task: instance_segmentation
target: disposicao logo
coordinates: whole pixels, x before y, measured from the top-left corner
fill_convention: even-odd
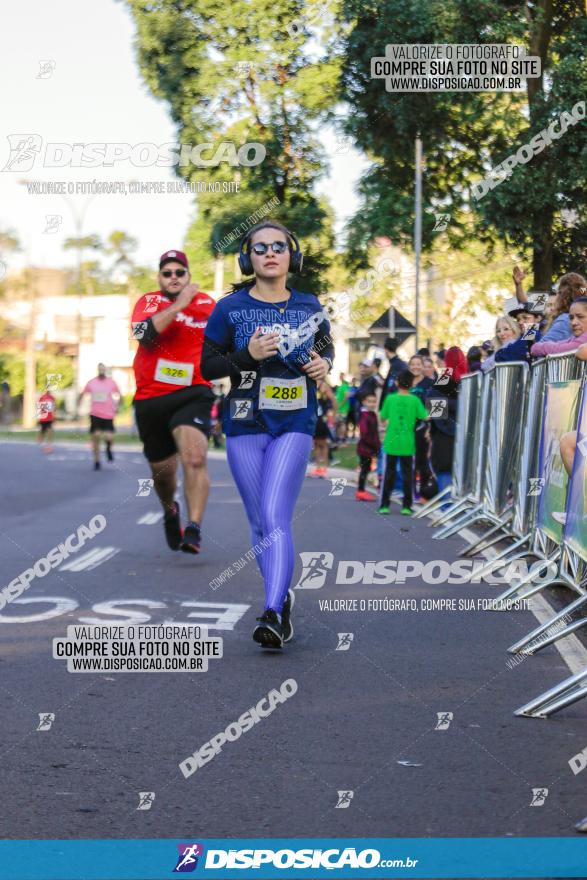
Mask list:
[[[199,858],[203,855],[203,846],[198,843],[184,843],[176,845],[179,851],[177,863],[173,871],[175,873],[182,873],[193,872],[197,866]]]

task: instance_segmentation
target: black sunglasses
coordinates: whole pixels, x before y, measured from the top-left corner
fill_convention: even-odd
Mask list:
[[[269,244],[262,242],[256,243],[251,246],[251,250],[257,255],[265,255],[270,247],[275,254],[283,254],[288,248],[287,242],[280,240]]]
[[[185,277],[187,270],[185,269],[178,269],[176,270],[165,270],[161,271],[161,275],[166,278],[170,278],[174,275],[179,278]]]

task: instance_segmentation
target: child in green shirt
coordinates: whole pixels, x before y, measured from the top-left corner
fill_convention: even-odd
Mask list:
[[[379,514],[388,514],[391,491],[394,484],[398,457],[400,462],[403,485],[403,501],[402,514],[411,516],[412,510],[413,463],[416,447],[415,426],[418,420],[428,419],[428,413],[420,398],[410,392],[414,377],[410,370],[405,370],[397,378],[397,393],[386,397],[380,413],[381,421],[387,423],[383,446],[386,455],[385,472]]]

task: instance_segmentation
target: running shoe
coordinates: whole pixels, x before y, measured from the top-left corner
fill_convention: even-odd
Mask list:
[[[318,473],[317,474],[318,477],[322,478],[326,478],[327,476],[327,472],[328,472],[326,467],[322,467],[317,469]]]
[[[200,552],[201,540],[201,533],[199,524],[191,520],[187,525],[184,531],[181,546],[182,551],[188,553],[197,554]]]
[[[360,490],[355,493],[355,499],[359,501],[372,502],[376,501],[375,496],[371,493],[364,490]]]
[[[282,617],[281,617],[283,641],[285,643],[290,641],[293,635],[293,625],[291,622],[291,613],[295,600],[295,595],[293,591],[289,590],[282,609]]]
[[[101,465],[100,462],[94,462],[94,468],[93,466],[94,471],[97,471],[101,469]]]
[[[182,531],[180,523],[180,510],[178,502],[173,502],[173,511],[166,511],[164,518],[164,526],[165,534],[168,545],[172,550],[176,551],[180,549],[182,541]]]
[[[410,516],[413,514],[413,510],[409,507],[403,507],[401,511],[401,514],[406,516]]]
[[[313,478],[321,477],[320,476],[320,469],[316,467],[315,467],[308,473],[308,477]]]
[[[106,446],[106,451],[107,459],[110,463],[111,462],[115,459],[114,458],[111,448],[111,443],[107,441]]]
[[[378,514],[385,515],[389,515],[390,511],[389,507],[383,506],[381,506],[378,510]]]
[[[276,612],[272,609],[266,609],[261,617],[257,618],[258,623],[253,632],[253,639],[260,645],[265,648],[272,648],[279,649],[283,647],[283,636],[282,625]]]

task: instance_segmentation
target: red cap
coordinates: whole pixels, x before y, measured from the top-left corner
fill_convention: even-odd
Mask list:
[[[161,269],[165,263],[173,261],[180,263],[187,269],[189,270],[188,260],[186,254],[178,250],[171,250],[164,253],[160,258],[159,265],[159,269]]]

